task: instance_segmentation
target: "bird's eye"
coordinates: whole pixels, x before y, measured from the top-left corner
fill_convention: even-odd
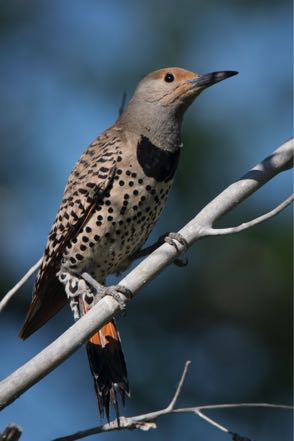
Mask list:
[[[164,79],[165,81],[169,83],[174,81],[174,75],[170,73],[167,73]]]

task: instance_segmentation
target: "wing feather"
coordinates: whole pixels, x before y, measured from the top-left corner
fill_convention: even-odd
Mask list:
[[[96,207],[109,192],[115,178],[116,164],[120,154],[121,138],[117,129],[111,128],[91,144],[77,163],[68,180],[60,207],[50,232],[44,254],[43,259],[36,281],[33,292],[32,302],[23,326],[19,335],[22,339],[26,338],[46,322],[62,308],[67,301],[62,284],[58,281],[56,274],[59,269],[64,250],[67,246],[79,233],[93,213]]]

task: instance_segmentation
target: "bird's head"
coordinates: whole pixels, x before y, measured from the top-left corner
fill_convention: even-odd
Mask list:
[[[166,107],[172,109],[176,112],[183,112],[203,90],[216,83],[237,74],[237,71],[222,71],[205,74],[199,74],[175,67],[157,70],[151,73],[142,79],[136,89],[133,98],[134,101],[140,101],[160,107]]]
[[[200,74],[188,71],[181,68],[174,67],[157,70],[151,73],[142,79],[139,83],[125,111],[120,118],[118,123],[127,129],[140,135],[150,136],[153,141],[160,145],[165,145],[171,148],[180,142],[181,134],[181,123],[184,112],[201,92],[210,86],[225,79],[237,74],[237,71],[222,71],[205,74]]]

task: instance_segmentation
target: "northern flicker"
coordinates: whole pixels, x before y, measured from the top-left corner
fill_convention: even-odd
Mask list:
[[[234,71],[223,71],[202,75],[179,68],[164,68],[147,75],[138,85],[133,96],[125,110],[113,126],[92,142],[77,163],[69,177],[58,213],[49,235],[40,270],[36,280],[31,305],[19,337],[24,339],[28,337],[52,317],[69,301],[75,320],[91,308],[96,293],[81,275],[86,272],[103,285],[107,276],[126,269],[149,235],[166,201],[178,163],[182,147],[181,128],[184,112],[204,89],[238,73]],[[100,414],[106,413],[109,419],[109,402],[113,404],[118,415],[117,392],[121,395],[123,401],[129,390],[126,366],[116,325],[113,319],[98,331],[87,343],[87,351],[97,397]]]

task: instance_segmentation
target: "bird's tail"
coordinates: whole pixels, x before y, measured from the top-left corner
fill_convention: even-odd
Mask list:
[[[100,416],[104,416],[104,411],[109,421],[109,405],[112,404],[116,413],[117,420],[119,416],[118,395],[120,395],[124,406],[125,400],[125,394],[129,395],[129,388],[126,365],[121,345],[119,334],[114,321],[112,320],[101,328],[96,334],[91,337],[86,346],[90,367],[94,382],[95,389],[97,397]]]

